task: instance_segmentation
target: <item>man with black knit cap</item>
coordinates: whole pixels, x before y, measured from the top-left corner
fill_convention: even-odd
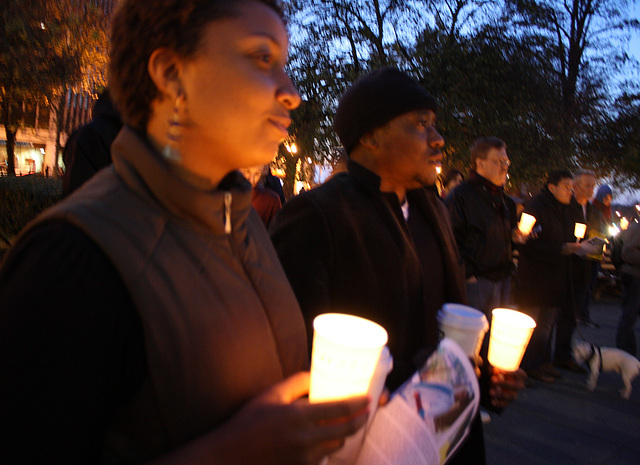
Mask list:
[[[274,244],[300,304],[311,336],[313,317],[331,311],[355,314],[373,320],[387,329],[394,366],[386,385],[393,391],[425,361],[438,342],[438,332],[435,314],[444,302],[466,302],[463,263],[458,253],[446,210],[435,190],[437,167],[441,164],[444,140],[435,127],[437,106],[435,99],[413,79],[393,68],[383,68],[361,78],[347,91],[340,101],[334,125],[348,155],[347,172],[337,174],[323,185],[294,198],[281,210],[271,227]],[[454,463],[485,463],[481,425],[477,425],[466,446],[458,453]],[[510,401],[521,386],[521,379],[513,384],[494,385],[494,405],[501,406]]]

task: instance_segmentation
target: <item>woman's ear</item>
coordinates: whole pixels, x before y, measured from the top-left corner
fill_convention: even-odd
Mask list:
[[[173,100],[177,99],[182,94],[182,87],[180,81],[180,73],[182,62],[176,52],[165,48],[155,49],[150,57],[147,66],[149,75],[163,97],[168,97]]]

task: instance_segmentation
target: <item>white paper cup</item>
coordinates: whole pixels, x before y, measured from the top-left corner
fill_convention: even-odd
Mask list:
[[[437,314],[437,318],[440,328],[447,338],[451,339],[456,342],[469,357],[474,358],[478,353],[485,334],[489,326],[485,314],[474,308],[460,304],[446,303],[442,307]]]
[[[530,234],[536,222],[536,218],[529,214],[523,212],[519,223],[518,228],[522,234],[526,235]]]
[[[371,321],[351,315],[333,313],[320,315],[314,319],[314,336],[312,354],[310,387],[309,398],[310,402],[317,402],[342,399],[367,394],[383,348],[387,341],[387,333],[381,326]]]
[[[497,308],[492,311],[492,319],[488,353],[488,359],[490,364],[497,368],[507,371],[514,371],[518,369],[536,324],[534,320],[529,316],[511,309]]]
[[[574,235],[577,239],[581,239],[585,237],[586,229],[587,228],[586,224],[580,223],[575,223],[574,231]]]

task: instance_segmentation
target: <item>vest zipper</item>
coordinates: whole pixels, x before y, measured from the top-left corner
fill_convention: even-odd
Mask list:
[[[232,196],[231,192],[224,192],[224,198],[225,230],[225,234],[231,234],[232,229],[231,220],[231,210]]]

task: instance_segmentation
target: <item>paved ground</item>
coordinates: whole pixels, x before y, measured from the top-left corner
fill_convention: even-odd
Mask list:
[[[601,374],[595,392],[589,392],[585,386],[586,375],[563,371],[563,378],[552,384],[536,383],[534,387],[526,388],[515,402],[500,415],[492,414],[491,422],[485,425],[488,464],[496,465],[640,465],[640,376],[635,379],[631,399],[625,402],[617,392],[622,386],[620,375],[613,373]],[[580,328],[586,339],[603,346],[615,347],[615,331],[620,313],[619,299],[591,303],[592,318],[600,325],[600,329]],[[640,324],[636,324],[636,338],[640,343]]]

